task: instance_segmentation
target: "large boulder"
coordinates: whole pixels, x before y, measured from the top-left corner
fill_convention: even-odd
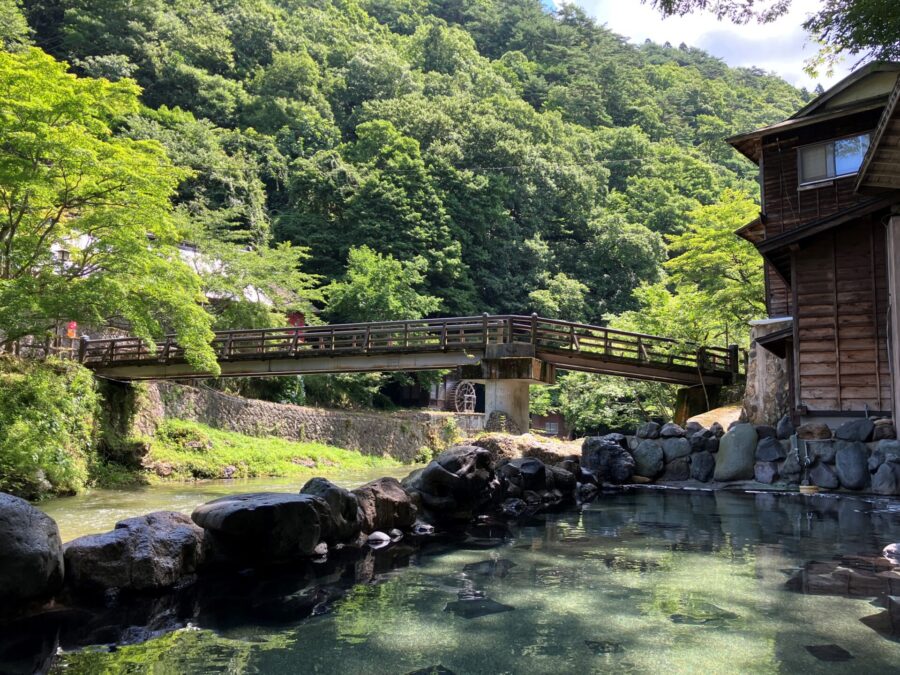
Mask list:
[[[754,478],[755,453],[758,442],[757,432],[752,424],[737,424],[722,437],[716,459],[716,465],[714,476],[716,481],[748,480]]]
[[[796,431],[795,427],[789,414],[785,414],[778,422],[776,428],[776,434],[779,439],[786,440],[790,438]]]
[[[686,438],[682,437],[667,437],[662,439],[661,444],[664,454],[666,462],[671,462],[678,458],[685,457],[691,454],[692,450],[690,441]]]
[[[757,461],[754,467],[754,478],[757,482],[765,484],[772,484],[778,477],[778,470],[776,462],[772,461]]]
[[[638,438],[645,439],[658,439],[660,436],[660,426],[658,423],[650,421],[638,427],[635,434]]]
[[[65,545],[66,582],[75,591],[100,591],[112,588],[136,591],[156,590],[170,587],[196,572],[205,561],[207,551],[206,532],[183,513],[162,511],[119,521],[111,532],[79,537]]]
[[[662,481],[675,482],[679,482],[689,480],[691,473],[691,456],[683,456],[672,460],[666,464],[664,472],[661,478]]]
[[[22,499],[0,492],[0,605],[0,612],[16,603],[47,598],[60,589],[64,577],[63,550],[57,525],[51,518]]]
[[[859,490],[865,488],[869,482],[868,459],[868,448],[861,442],[852,442],[850,443],[842,444],[836,452],[835,461],[836,472],[842,487],[852,490]]]
[[[876,420],[872,436],[872,441],[879,441],[883,440],[896,439],[896,432],[893,420],[887,419],[880,420]]]
[[[404,481],[404,486],[420,496],[422,505],[434,520],[469,520],[479,506],[491,501],[497,486],[492,468],[492,454],[486,449],[475,446],[455,446],[443,452],[424,468]],[[509,463],[520,462],[522,458],[516,458]],[[536,460],[531,460],[540,464],[543,470],[543,464]]]
[[[836,489],[839,485],[838,477],[834,470],[830,465],[819,462],[809,471],[809,480],[816,486],[827,489]]]
[[[207,531],[218,552],[232,561],[251,564],[287,561],[306,556],[312,556],[321,539],[322,528],[321,519],[330,517],[328,506],[321,498],[307,494],[273,493],[250,493],[231,495],[217,499],[197,507],[192,514],[193,521]]]
[[[838,449],[837,442],[830,440],[823,440],[819,441],[807,441],[806,444],[807,453],[811,461],[818,461],[830,464],[834,463],[837,450]]]
[[[871,437],[874,430],[874,422],[867,418],[857,418],[844,423],[835,430],[834,437],[839,440],[855,442],[867,442]]]
[[[320,535],[321,539],[331,545],[353,541],[358,537],[361,529],[361,521],[358,503],[355,496],[348,490],[334,484],[322,477],[316,477],[309,480],[300,490],[300,494],[308,494],[322,499],[329,507],[330,517],[320,519],[321,530]]]
[[[756,460],[763,462],[773,462],[783,460],[786,456],[786,451],[781,441],[773,436],[767,436],[761,438],[758,443],[756,450]]]
[[[667,423],[660,429],[660,438],[669,438],[684,437],[686,434],[685,430],[681,426],[674,423]]]
[[[779,464],[778,471],[780,478],[785,482],[792,484],[799,484],[802,472],[802,468],[799,456],[799,450],[793,449],[788,452],[784,461]]]
[[[372,481],[352,490],[360,506],[362,531],[366,533],[377,531],[389,531],[393,529],[404,529],[412,526],[416,519],[416,508],[409,495],[395,478],[387,477]]]
[[[662,448],[657,441],[648,439],[641,442],[633,454],[633,458],[635,462],[635,468],[634,473],[651,479],[655,478],[663,471],[664,465],[664,453]]]
[[[535,458],[520,458],[504,464],[498,467],[498,474],[507,487],[507,492],[514,493],[514,496],[519,496],[526,491],[538,492],[547,489],[547,468],[541,461]]]
[[[702,482],[708,482],[712,479],[715,468],[715,457],[710,453],[705,451],[696,453],[691,456],[691,468],[690,477],[695,480]]]
[[[884,462],[880,465],[872,477],[871,488],[875,494],[886,495],[896,495],[900,494],[900,464]]]
[[[635,463],[633,458],[629,452],[617,444],[610,442],[598,437],[588,437],[583,440],[581,466],[597,475],[600,480],[615,484],[621,484],[627,482],[634,473]]]
[[[826,423],[807,423],[800,426],[797,430],[797,434],[800,439],[807,440],[826,440],[832,438],[832,432]]]

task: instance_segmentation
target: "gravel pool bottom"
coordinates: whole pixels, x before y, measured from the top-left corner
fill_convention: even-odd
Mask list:
[[[225,629],[191,625],[134,645],[89,647],[57,656],[55,672],[252,673],[748,673],[817,672],[837,673],[900,672],[900,644],[860,621],[884,611],[869,598],[806,594],[788,589],[786,582],[808,561],[829,561],[845,555],[879,556],[884,545],[900,540],[900,510],[896,502],[845,497],[641,490],[606,496],[581,510],[544,516],[513,527],[501,543],[472,540],[468,545],[431,546],[411,555],[403,566],[380,573],[369,583],[357,584],[309,618],[262,623],[241,619],[241,607],[229,608],[234,615]]]

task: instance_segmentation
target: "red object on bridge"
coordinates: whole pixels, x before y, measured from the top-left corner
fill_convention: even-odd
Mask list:
[[[77,326],[78,328],[77,322],[73,321],[68,322],[66,327],[67,329],[67,337],[74,340],[77,336]]]

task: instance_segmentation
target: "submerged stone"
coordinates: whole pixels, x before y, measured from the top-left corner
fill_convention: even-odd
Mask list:
[[[848,661],[854,658],[852,654],[845,649],[835,644],[830,644],[826,645],[808,645],[805,647],[808,652],[817,659],[824,662],[843,662]]]
[[[506,576],[511,568],[517,567],[515,563],[506,559],[492,559],[474,563],[466,564],[463,569],[466,572],[475,575],[502,578]]]
[[[603,655],[623,653],[625,650],[621,643],[610,641],[603,641],[585,640],[585,645],[596,655]]]
[[[690,602],[685,604],[683,611],[670,615],[670,620],[674,623],[692,625],[722,625],[728,622],[739,618],[737,614],[721,608],[711,603],[705,602]]]
[[[476,598],[474,599],[458,600],[447,604],[444,609],[445,612],[451,612],[462,618],[469,619],[479,618],[484,616],[511,611],[515,609],[514,607],[497,602],[489,598]]]
[[[413,671],[411,671],[406,675],[456,675],[453,671],[439,664],[430,666]]]

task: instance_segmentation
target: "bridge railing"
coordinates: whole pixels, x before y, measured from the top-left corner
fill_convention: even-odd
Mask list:
[[[697,346],[667,338],[533,316],[502,315],[498,316],[477,316],[335,325],[219,331],[211,344],[219,361],[254,360],[276,358],[297,358],[307,355],[339,355],[390,352],[420,352],[483,348],[490,344],[530,343],[543,352],[577,354],[585,357],[682,369],[690,368],[708,372],[737,373],[739,365],[736,349]],[[183,362],[185,354],[173,336],[167,336],[151,347],[140,338],[129,337],[82,341],[78,359],[88,367],[107,367],[115,365],[165,364]]]

